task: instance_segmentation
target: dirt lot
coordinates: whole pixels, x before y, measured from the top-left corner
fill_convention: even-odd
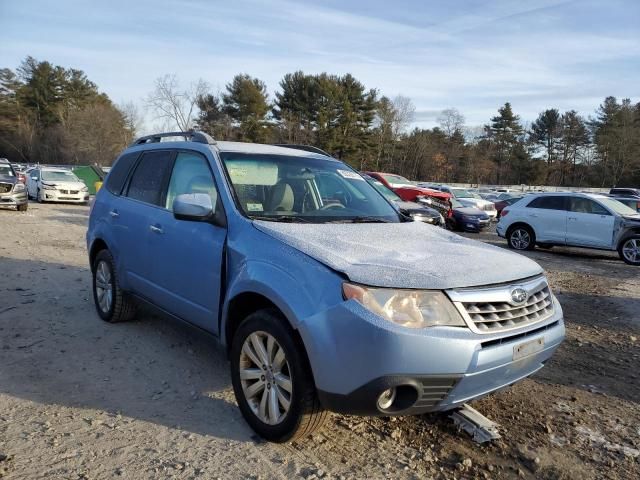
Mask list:
[[[463,433],[458,433],[447,416],[427,416],[392,419],[333,416],[326,429],[304,443],[273,445],[262,442],[248,429],[235,405],[225,355],[213,339],[179,322],[145,313],[132,323],[109,326],[94,314],[84,240],[88,207],[31,204],[28,213],[0,210],[0,476],[10,479],[39,478],[186,478],[526,478],[561,479],[640,478],[640,269],[625,265],[613,254],[557,248],[550,252],[538,250],[528,254],[543,265],[564,308],[568,338],[549,364],[538,374],[508,390],[474,403],[474,407],[503,426],[503,439],[487,446],[477,446]],[[482,240],[504,245],[494,234],[483,234]]]

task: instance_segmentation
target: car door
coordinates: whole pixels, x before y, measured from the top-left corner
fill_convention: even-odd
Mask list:
[[[28,193],[32,198],[36,198],[39,178],[40,177],[40,173],[39,169],[34,169],[29,172],[27,179],[27,189]]]
[[[156,223],[158,216],[164,209],[166,186],[170,175],[175,153],[169,150],[146,151],[136,165],[129,181],[125,188],[125,195],[115,198],[109,214],[115,227],[113,231],[118,247],[118,265],[124,270],[122,274],[126,277],[127,286],[136,293],[153,301],[155,290],[150,279],[152,265],[161,259],[154,258],[149,248],[150,237],[153,233],[149,226]]]
[[[603,206],[592,199],[585,197],[569,197],[568,207],[569,211],[567,218],[567,243],[571,245],[601,248],[610,248],[613,241],[613,232],[615,217]]]
[[[177,220],[173,214],[173,203],[177,195],[191,193],[206,193],[211,196],[212,204],[221,209],[222,205],[218,198],[217,190],[208,160],[201,153],[190,151],[181,151],[177,155],[169,183],[164,208],[156,212],[152,223],[148,225],[151,233],[148,248],[149,255],[153,260],[150,280],[154,288],[153,299],[158,306],[213,333],[217,333],[218,322],[222,264],[227,230],[223,227],[207,222]]]
[[[535,198],[527,204],[524,214],[525,220],[533,227],[537,241],[558,244],[564,244],[566,240],[567,217],[566,204],[567,197],[560,195],[544,195]]]

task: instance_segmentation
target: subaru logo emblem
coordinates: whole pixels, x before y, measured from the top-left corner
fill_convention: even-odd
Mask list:
[[[528,295],[527,291],[520,287],[517,287],[512,290],[511,291],[511,296],[513,303],[517,304],[521,304],[525,302],[527,300],[528,296]]]

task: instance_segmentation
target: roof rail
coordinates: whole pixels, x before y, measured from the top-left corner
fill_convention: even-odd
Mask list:
[[[189,131],[187,132],[169,132],[159,133],[141,137],[137,139],[129,145],[130,147],[150,143],[160,143],[162,138],[171,137],[184,137],[186,141],[215,145],[217,141],[212,137],[204,132],[196,131]]]
[[[306,151],[308,152],[320,154],[325,156],[332,157],[332,155],[321,149],[317,147],[309,145],[297,144],[274,144],[274,146],[282,147],[300,150]]]

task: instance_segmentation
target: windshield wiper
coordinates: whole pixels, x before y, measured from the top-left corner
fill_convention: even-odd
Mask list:
[[[391,223],[391,222],[378,217],[366,216],[358,216],[350,218],[330,220],[325,223]]]
[[[276,222],[289,223],[313,223],[308,220],[304,218],[298,216],[292,215],[279,215],[275,216],[251,216],[251,219],[256,220],[260,220]]]

